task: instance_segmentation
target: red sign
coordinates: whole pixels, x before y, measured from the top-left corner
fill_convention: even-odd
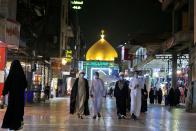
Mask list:
[[[4,83],[0,83],[0,97],[2,95],[3,87],[4,87]]]
[[[0,47],[0,70],[4,70],[6,62],[6,47]]]

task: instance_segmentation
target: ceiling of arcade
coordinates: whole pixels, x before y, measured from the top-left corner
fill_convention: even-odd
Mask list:
[[[134,38],[128,41],[128,45],[127,46],[130,50],[129,54],[130,53],[135,53],[137,49],[138,49],[141,47],[146,48],[148,52],[149,55],[158,54],[168,54],[177,53],[175,52],[185,54],[189,52],[189,47],[191,44],[193,40],[193,33],[191,32],[179,32],[175,34],[172,38],[170,33],[161,35],[152,35],[154,34],[148,35],[143,34],[135,36]]]

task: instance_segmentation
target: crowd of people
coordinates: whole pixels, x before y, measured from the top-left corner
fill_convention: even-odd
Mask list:
[[[139,77],[140,71],[135,71],[134,73],[134,77],[129,81],[127,81],[124,77],[124,73],[122,72],[119,73],[119,80],[117,81],[116,82],[115,86],[114,91],[111,91],[116,99],[116,105],[117,115],[118,119],[126,119],[127,117],[128,111],[130,112],[131,118],[135,120],[139,117],[141,112],[146,112],[147,110],[148,97],[149,99],[149,103],[152,104],[163,104],[171,106],[175,106],[179,105],[180,102],[184,102],[184,98],[182,98],[182,94],[185,98],[187,93],[186,87],[182,92],[182,88],[177,88],[175,89],[170,87],[170,88],[164,87],[166,88],[160,88],[152,87],[149,92],[145,83],[145,78],[140,75]],[[95,71],[94,78],[91,83],[90,87],[89,88],[88,80],[84,78],[85,74],[84,71],[80,71],[79,76],[76,80],[73,87],[71,92],[70,113],[73,114],[75,113],[79,116],[77,117],[83,119],[83,115],[88,115],[90,114],[88,104],[89,97],[90,99],[91,97],[93,104],[92,103],[93,109],[93,117],[91,118],[95,119],[102,116],[101,115],[102,99],[107,97],[106,96],[106,89],[105,89],[103,80],[99,77],[99,73]],[[109,96],[113,96],[111,92]]]
[[[147,102],[148,94],[143,77],[139,77],[139,71],[135,71],[133,79],[131,81],[127,81],[124,77],[124,73],[122,72],[119,73],[119,80],[116,82],[114,92],[114,96],[116,99],[116,106],[118,119],[126,119],[127,117],[127,110],[129,110],[130,108],[131,118],[135,120],[139,117],[141,111],[146,113],[147,109]],[[79,76],[76,80],[71,91],[70,102],[70,113],[73,114],[77,114],[79,118],[83,119],[83,115],[90,115],[88,103],[89,98],[91,98],[93,103],[93,119],[96,119],[97,116],[101,118],[101,115],[102,99],[106,97],[106,89],[105,89],[103,80],[99,77],[99,73],[95,71],[94,78],[91,83],[90,88],[87,79],[83,78],[85,74],[84,71],[80,71]]]
[[[175,89],[170,87],[164,87],[163,89],[161,88],[157,89],[156,87],[150,89],[149,95],[150,103],[151,104],[160,104],[165,103],[163,104],[173,106],[177,106],[181,103],[185,103],[185,99],[187,95],[187,91],[188,91],[186,87],[182,88],[180,85],[179,87]]]

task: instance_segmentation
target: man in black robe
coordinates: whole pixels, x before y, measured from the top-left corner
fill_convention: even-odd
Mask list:
[[[11,130],[18,130],[22,128],[23,124],[24,106],[24,97],[25,89],[27,86],[27,81],[22,67],[19,61],[18,60],[14,60],[11,65],[9,73],[4,85],[3,93],[3,97],[4,96],[9,93],[8,104],[8,105],[3,121],[2,128],[7,128]]]
[[[89,112],[88,102],[89,98],[89,87],[88,80],[84,78],[85,73],[83,72],[85,71],[80,71],[79,76],[80,77],[76,79],[74,83],[73,87],[71,91],[70,102],[70,113],[73,114],[76,112],[79,118],[83,119],[83,115],[87,115],[91,114]]]
[[[126,101],[128,97],[128,83],[124,78],[124,73],[122,72],[120,72],[119,77],[120,75],[120,80],[117,81],[115,85],[114,94],[115,98],[116,96],[116,100],[117,114],[119,119],[126,118]]]

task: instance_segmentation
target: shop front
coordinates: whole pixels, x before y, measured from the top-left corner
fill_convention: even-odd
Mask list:
[[[40,62],[41,61],[34,63],[33,66],[34,69],[32,75],[32,87],[31,91],[33,91],[33,102],[40,102],[41,100],[45,101],[45,95],[46,95],[44,91],[50,86],[50,78],[51,74],[50,73],[50,65],[46,63]]]

